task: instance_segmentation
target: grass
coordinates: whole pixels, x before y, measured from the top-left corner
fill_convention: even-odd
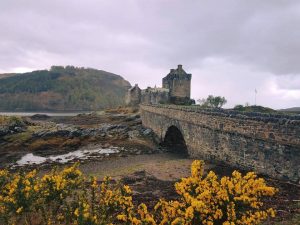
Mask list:
[[[27,130],[23,132],[10,135],[7,138],[6,136],[6,140],[12,143],[18,144],[22,144],[26,142],[30,141],[31,137],[32,139],[32,134],[36,131],[40,129],[40,127],[38,126],[27,126],[26,129]]]
[[[32,133],[27,131],[26,132],[22,132],[20,133],[14,134],[8,137],[7,140],[12,143],[22,143],[26,142],[30,140],[32,136]]]
[[[105,110],[105,112],[110,113],[122,114],[126,114],[137,113],[139,109],[137,108],[139,107],[117,107],[119,108],[114,108]]]
[[[38,150],[56,148],[58,149],[66,147],[76,147],[80,145],[81,145],[81,140],[78,138],[59,137],[50,137],[52,138],[43,139],[39,139],[35,140],[31,143],[28,145],[28,149],[34,151]]]
[[[0,115],[0,126],[12,126],[10,125],[18,126],[23,126],[24,124],[24,122],[22,118],[17,116],[6,116]]]
[[[299,225],[300,223],[300,213],[296,213],[291,219],[283,220],[285,221],[275,222],[274,225]],[[263,223],[266,225],[267,225],[267,223]]]
[[[81,140],[78,138],[69,138],[60,145],[64,147],[64,146],[75,147],[80,145],[81,144]]]
[[[62,145],[65,141],[65,138],[61,137],[53,137],[55,138],[43,139],[38,139],[34,141],[30,144],[29,143],[28,149],[33,150],[33,151],[42,149],[58,147]]]

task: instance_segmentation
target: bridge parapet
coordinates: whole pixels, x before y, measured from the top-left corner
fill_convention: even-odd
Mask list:
[[[216,115],[225,117],[229,117],[245,119],[255,120],[267,122],[278,122],[281,124],[292,121],[297,124],[300,125],[300,115],[291,115],[280,113],[271,113],[249,112],[243,112],[236,110],[231,110],[219,108],[204,108],[200,106],[194,105],[187,105],[189,106],[182,105],[178,105],[158,104],[141,104],[141,106],[148,106],[152,107],[159,108],[173,109],[182,111],[200,113],[211,115]]]
[[[246,113],[232,110],[216,109],[205,109],[193,106],[160,105],[141,105],[141,108],[150,112],[161,114],[167,116],[171,116],[171,118],[184,121],[216,130],[221,130],[221,131],[237,133],[254,138],[272,141],[276,141],[277,143],[293,145],[300,147],[300,116],[277,114],[253,113],[250,112]]]
[[[163,140],[167,131],[170,126],[176,126],[182,133],[186,142],[190,156],[201,157],[228,162],[236,166],[247,167],[272,176],[283,178],[299,182],[300,174],[300,168],[299,164],[300,158],[300,116],[277,114],[253,113],[242,113],[238,111],[230,110],[208,110],[193,106],[157,105],[140,105],[142,121],[144,126],[152,128],[157,135]]]

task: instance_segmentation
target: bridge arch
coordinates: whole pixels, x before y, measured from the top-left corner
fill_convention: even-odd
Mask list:
[[[174,125],[172,125],[168,127],[166,131],[162,142],[162,146],[168,149],[173,152],[187,155],[188,153],[188,151],[187,146],[185,141],[183,131],[182,133],[181,129]]]

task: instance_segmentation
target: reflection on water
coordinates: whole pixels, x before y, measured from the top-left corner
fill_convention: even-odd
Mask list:
[[[25,155],[19,160],[15,163],[15,166],[22,166],[36,164],[41,164],[47,162],[51,163],[52,162],[65,163],[78,159],[82,160],[96,158],[104,154],[112,154],[119,153],[119,148],[115,147],[111,147],[109,148],[100,148],[84,150],[82,149],[67,153],[67,154],[58,155],[45,157],[38,156],[33,154],[34,153],[29,153]]]
[[[65,116],[75,116],[82,113],[91,113],[89,112],[0,112],[0,115],[11,116],[32,116],[37,114],[41,114],[49,116],[60,116],[58,117]]]

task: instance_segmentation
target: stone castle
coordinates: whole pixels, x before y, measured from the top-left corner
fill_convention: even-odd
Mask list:
[[[168,75],[162,79],[162,88],[155,87],[153,88],[149,87],[143,90],[142,91],[136,83],[134,87],[129,89],[126,98],[126,105],[131,106],[136,106],[141,103],[150,104],[168,104],[189,105],[195,102],[190,98],[191,86],[191,79],[192,75],[187,73],[183,70],[182,65],[178,65],[177,69],[171,69]]]

